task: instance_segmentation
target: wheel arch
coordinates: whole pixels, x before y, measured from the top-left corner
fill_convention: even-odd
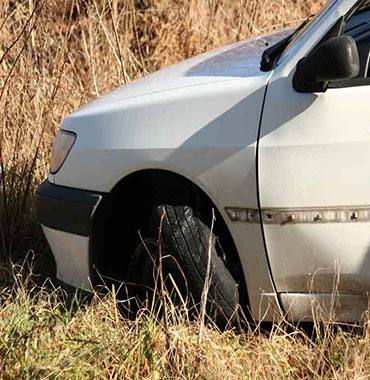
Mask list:
[[[240,284],[241,302],[247,308],[249,304],[245,276],[241,264],[239,255],[233,238],[220,209],[207,190],[185,176],[169,170],[157,169],[143,169],[131,173],[120,180],[104,198],[95,215],[90,246],[90,257],[91,279],[94,284],[109,283],[111,278],[118,279],[119,272],[124,273],[124,267],[128,265],[131,255],[140,239],[140,233],[144,232],[140,226],[143,216],[149,215],[152,206],[161,202],[179,202],[190,201],[190,206],[200,206],[201,213],[213,208],[216,215],[215,232],[225,245],[231,264],[230,270]],[[209,215],[201,215],[205,218],[212,218],[211,212]]]

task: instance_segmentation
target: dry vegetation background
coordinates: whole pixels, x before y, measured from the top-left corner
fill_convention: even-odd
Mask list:
[[[229,379],[252,378],[274,379],[278,378],[303,379],[324,378],[369,379],[370,361],[369,329],[366,324],[355,333],[351,330],[331,327],[325,323],[316,328],[313,337],[291,327],[275,325],[269,333],[222,333],[213,328],[206,328],[200,340],[199,325],[189,322],[185,315],[169,309],[169,327],[164,328],[162,322],[146,309],[136,321],[122,320],[116,306],[114,292],[101,299],[97,294],[90,295],[87,301],[77,296],[68,296],[62,289],[54,289],[52,285],[36,286],[34,281],[9,265],[10,261],[21,262],[30,250],[34,252],[37,266],[47,271],[52,267],[45,244],[36,221],[32,198],[35,188],[46,176],[51,145],[63,117],[84,103],[112,89],[160,68],[213,48],[299,22],[308,15],[317,11],[325,1],[315,0],[24,0],[0,0],[0,273],[0,379],[66,378]]]
[[[318,10],[325,0],[154,0],[0,0],[0,162],[1,166],[0,191],[0,262],[6,262],[10,257],[14,260],[29,250],[39,251],[44,246],[32,207],[32,195],[35,187],[47,174],[51,145],[63,117],[86,102],[119,86],[153,71],[204,51],[255,35],[263,34],[299,21]]]

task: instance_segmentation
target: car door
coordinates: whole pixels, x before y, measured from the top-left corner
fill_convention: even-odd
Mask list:
[[[278,293],[332,292],[334,284],[342,294],[366,294],[370,289],[370,82],[369,61],[370,39],[370,4],[352,14],[346,22],[344,33],[355,38],[360,53],[361,69],[358,78],[330,85],[325,93],[301,93],[294,90],[292,84],[295,69],[287,76],[275,76],[268,87],[261,124],[258,157],[259,195],[264,236],[273,279]]]

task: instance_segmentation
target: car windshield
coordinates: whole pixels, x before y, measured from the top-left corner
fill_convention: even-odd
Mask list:
[[[268,71],[274,68],[280,57],[296,43],[306,31],[315,21],[318,18],[331,6],[339,0],[332,0],[327,3],[316,15],[312,15],[307,18],[294,32],[287,37],[265,50],[262,57],[261,64],[261,70]]]
[[[281,56],[295,44],[310,26],[318,17],[325,12],[327,8],[339,1],[337,0],[332,0],[327,3],[316,15],[312,15],[309,21],[302,27],[298,27],[297,32],[294,36],[287,44],[282,52],[280,56]],[[353,11],[355,11],[358,13],[369,8],[370,2],[370,0],[364,0],[360,1],[357,1],[356,5],[353,7]]]
[[[365,0],[360,7],[356,8],[356,12],[358,12],[358,13],[365,10],[369,10],[368,9],[370,6],[370,0]]]
[[[305,21],[303,26],[299,26],[294,35],[293,37],[286,46],[282,54],[292,46],[295,44],[311,25],[321,14],[325,12],[326,9],[334,3],[338,1],[336,0],[332,1],[329,1],[319,12],[315,14],[310,16],[308,20]]]

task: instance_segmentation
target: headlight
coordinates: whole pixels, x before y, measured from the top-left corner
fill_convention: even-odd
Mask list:
[[[58,134],[54,143],[52,153],[50,165],[50,171],[53,175],[60,169],[68,155],[76,139],[76,134],[70,131],[60,130],[59,134]]]

